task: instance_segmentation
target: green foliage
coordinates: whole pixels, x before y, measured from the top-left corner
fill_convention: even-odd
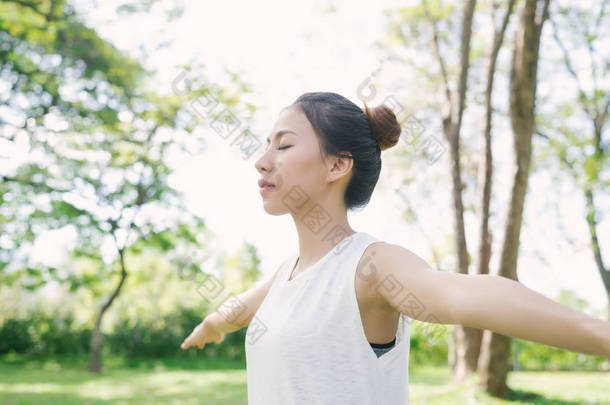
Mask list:
[[[185,336],[196,325],[201,321],[201,315],[193,310],[187,310],[171,317],[155,321],[145,320],[139,320],[121,319],[114,329],[112,333],[107,334],[105,338],[110,350],[113,354],[125,356],[126,358],[145,357],[158,357],[178,355],[184,355],[179,347]]]
[[[103,39],[92,29],[84,25],[69,4],[64,0],[56,1],[45,0],[30,2],[5,1],[0,4],[0,35],[3,45],[0,49],[0,63],[5,77],[15,76],[18,80],[16,90],[27,96],[31,104],[21,111],[39,123],[53,105],[67,117],[85,119],[88,124],[111,125],[115,122],[120,104],[125,102],[148,72],[140,66],[138,61],[127,56]],[[81,83],[79,91],[88,96],[84,101],[79,101],[61,90],[63,86]],[[111,101],[105,104],[97,101],[105,99]],[[10,106],[17,109],[17,103],[10,102]],[[104,82],[104,87],[95,83]]]
[[[446,365],[448,358],[448,340],[450,337],[450,327],[446,325],[428,323],[412,320],[410,327],[410,333],[411,337],[410,346],[410,364],[416,365]]]
[[[551,17],[555,43],[561,51],[560,58],[555,61],[562,69],[561,73],[566,75],[569,85],[577,87],[573,96],[560,102],[553,99],[548,103],[544,103],[546,112],[537,119],[540,130],[547,142],[541,146],[540,160],[558,160],[562,167],[573,179],[580,190],[595,190],[602,194],[608,187],[607,177],[610,149],[604,146],[604,136],[610,116],[610,89],[605,79],[610,61],[604,39],[610,19],[610,14],[604,6],[592,7],[575,3],[559,5]],[[550,98],[556,98],[551,93]]]
[[[0,353],[7,353],[12,350],[18,353],[28,353],[33,346],[33,339],[30,332],[29,324],[26,320],[16,319],[9,319],[4,322],[0,328]]]
[[[256,254],[256,247],[246,242],[235,254],[230,255],[226,255],[223,264],[223,284],[227,286],[230,291],[234,296],[245,291],[261,277],[261,273],[259,269],[260,261]]]
[[[171,251],[166,253],[146,244],[138,254],[128,255],[127,265],[131,270],[126,282],[126,287],[106,314],[102,328],[107,353],[127,358],[175,356],[244,359],[245,327],[232,334],[227,334],[222,345],[211,344],[203,351],[184,351],[178,346],[197,324],[220,304],[203,296],[199,289],[211,269],[200,263],[201,258],[195,257],[188,265],[193,271],[188,278]],[[64,283],[51,302],[39,292],[26,293],[17,285],[11,287],[4,285],[0,292],[0,307],[5,308],[0,319],[0,353],[14,352],[27,354],[47,356],[68,353],[88,353],[94,322],[93,315],[108,295],[108,289],[113,287],[117,280],[110,279],[107,284],[97,281],[95,262],[84,256],[73,263],[77,265],[71,277],[75,278],[69,290]],[[228,291],[236,291],[251,285],[250,274],[259,272],[247,268],[239,278],[237,273],[225,280],[217,280]],[[238,250],[242,261],[240,266],[254,263],[258,266],[259,258],[247,256],[256,252],[248,248]],[[15,301],[31,302],[33,306],[25,308],[14,304]],[[94,276],[91,286],[83,280]]]
[[[183,351],[180,346],[184,339],[197,324],[201,322],[202,314],[193,309],[185,309],[159,320],[134,320],[123,318],[114,327],[112,332],[103,333],[107,346],[106,351],[114,355],[126,358],[140,358],[147,357],[154,358],[174,356],[183,357],[190,357],[194,356],[210,358],[240,360],[245,362],[245,350],[244,346],[246,327],[226,335],[222,345],[210,344],[202,350]],[[73,316],[59,317],[36,310],[27,318],[13,318],[5,320],[0,326],[0,355],[12,352],[35,356],[70,355],[85,355],[89,352],[92,330],[89,326],[81,327],[75,325]]]
[[[0,71],[2,79],[13,85],[0,101],[21,123],[9,123],[0,118],[0,136],[13,143],[17,138],[27,139],[29,159],[19,166],[0,173],[0,228],[5,239],[15,241],[11,247],[5,243],[0,253],[0,279],[14,283],[27,274],[26,268],[31,268],[26,257],[17,258],[17,251],[25,241],[33,242],[43,231],[67,226],[77,230],[77,243],[70,254],[72,258],[87,258],[97,262],[96,276],[56,278],[52,268],[39,268],[38,281],[27,285],[34,290],[51,279],[70,283],[73,290],[83,286],[93,287],[96,278],[100,284],[109,279],[107,272],[116,271],[121,250],[136,255],[147,241],[161,251],[171,250],[183,242],[201,248],[198,235],[205,227],[202,220],[185,210],[179,193],[167,184],[172,170],[168,162],[169,151],[188,153],[185,139],[201,120],[188,109],[188,98],[211,92],[205,83],[181,96],[163,96],[147,91],[145,84],[151,73],[141,66],[139,60],[128,57],[86,25],[67,1],[40,0],[30,2],[8,1],[0,3]],[[114,262],[109,266],[101,254],[101,247],[109,237],[116,243]],[[133,11],[144,11],[153,6],[156,1],[132,2]],[[235,104],[239,101],[239,91],[219,99]],[[175,16],[179,14],[176,7],[171,13]]]
[[[49,314],[42,311],[36,311],[27,318],[13,318],[5,320],[0,326],[0,355],[11,351],[28,355],[55,354],[63,355],[68,354],[84,354],[88,352],[92,331],[75,327],[73,318],[70,313],[65,317],[59,317],[54,314]]]
[[[600,356],[595,356],[569,351],[530,341],[518,339],[512,339],[512,352],[516,358],[521,369],[526,370],[538,371],[545,370],[549,371],[568,370],[586,370],[593,371],[602,370],[604,366],[608,365],[607,360]]]

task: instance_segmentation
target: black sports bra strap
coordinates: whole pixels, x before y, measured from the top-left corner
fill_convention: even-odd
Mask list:
[[[396,336],[392,341],[385,343],[373,343],[369,342],[370,346],[374,348],[387,348],[391,347],[395,344],[396,338]]]

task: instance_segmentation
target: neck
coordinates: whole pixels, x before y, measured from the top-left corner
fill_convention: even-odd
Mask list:
[[[347,237],[357,232],[348,223],[346,210],[342,207],[331,209],[317,202],[308,205],[305,210],[300,210],[295,214],[292,215],[295,222],[299,243],[299,258],[296,268],[300,269],[307,268],[315,263],[329,252],[340,242]]]

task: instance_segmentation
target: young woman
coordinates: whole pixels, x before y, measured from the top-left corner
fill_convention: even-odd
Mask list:
[[[405,247],[384,242],[365,232],[356,232],[348,223],[347,210],[367,205],[378,179],[381,167],[380,152],[398,143],[401,128],[392,110],[386,106],[362,109],[341,95],[327,92],[304,93],[282,111],[272,130],[265,152],[254,165],[261,175],[259,185],[265,211],[272,215],[291,214],[299,239],[299,251],[288,256],[275,274],[222,305],[219,310],[207,316],[182,343],[181,348],[223,342],[224,334],[247,326],[246,350],[249,405],[328,404],[408,404],[409,323],[411,319],[440,324],[460,324],[584,353],[610,357],[610,323],[593,318],[555,302],[513,280],[493,275],[469,275],[436,271],[422,259]]]

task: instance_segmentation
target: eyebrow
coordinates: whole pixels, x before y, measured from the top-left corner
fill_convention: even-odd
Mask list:
[[[281,136],[287,133],[291,133],[295,135],[299,135],[297,133],[291,130],[287,129],[283,129],[277,131],[274,136],[280,137]],[[268,137],[266,139],[268,145],[270,142],[270,138]]]

